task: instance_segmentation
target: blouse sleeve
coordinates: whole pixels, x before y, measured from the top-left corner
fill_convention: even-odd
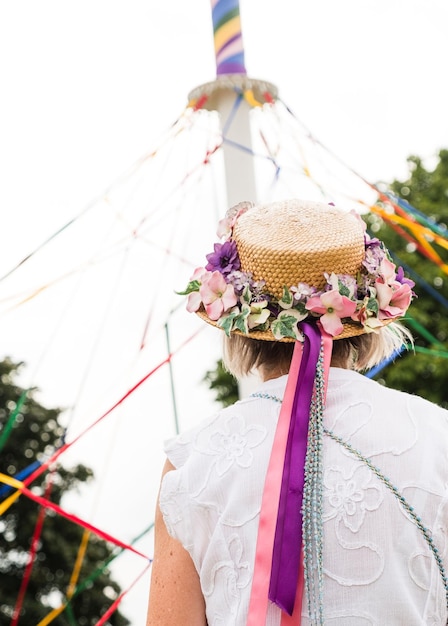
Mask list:
[[[207,471],[207,458],[198,462],[195,453],[195,442],[199,432],[208,427],[216,418],[216,414],[196,428],[181,434],[165,442],[164,449],[168,459],[176,469],[166,473],[162,480],[159,496],[159,505],[169,534],[176,539],[188,550],[192,557],[196,561],[193,546],[192,514],[196,506],[195,495],[204,476]]]

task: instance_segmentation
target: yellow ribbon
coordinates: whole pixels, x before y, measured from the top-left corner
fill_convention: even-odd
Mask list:
[[[428,228],[414,221],[405,218],[396,214],[390,214],[382,209],[374,205],[371,208],[372,212],[376,213],[385,220],[407,228],[429,255],[432,261],[438,265],[444,272],[448,274],[448,266],[436,251],[428,240],[428,238],[433,240],[443,248],[448,249],[448,241],[444,238],[434,233]]]
[[[46,626],[49,624],[58,616],[63,612],[69,603],[74,593],[81,569],[91,532],[87,528],[84,532],[78,552],[66,594],[67,601],[65,602],[59,607],[53,610],[39,622],[37,626]]]
[[[9,507],[20,497],[21,493],[21,489],[25,487],[24,483],[7,475],[0,473],[0,482],[17,489],[17,491],[4,500],[0,505],[0,516],[4,514]]]
[[[247,103],[252,107],[257,107],[262,106],[262,103],[258,101],[255,97],[252,89],[248,89],[244,91],[244,97]]]

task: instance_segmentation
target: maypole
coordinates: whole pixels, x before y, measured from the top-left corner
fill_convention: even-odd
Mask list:
[[[222,147],[225,167],[225,180],[227,196],[227,206],[232,206],[242,201],[258,201],[254,167],[250,123],[250,110],[255,106],[259,106],[275,100],[277,93],[276,87],[268,82],[248,78],[246,73],[239,4],[239,0],[211,0],[216,64],[216,80],[197,87],[189,95],[189,101],[193,106],[219,112],[223,143]]]
[[[225,172],[225,184],[227,199],[226,206],[231,207],[242,201],[259,201],[255,174],[251,132],[250,115],[252,108],[274,103],[277,96],[277,88],[269,82],[249,78],[246,71],[239,4],[239,0],[211,0],[215,55],[216,59],[216,79],[212,82],[201,85],[189,94],[190,105],[198,109],[202,108],[219,112]],[[254,375],[239,381],[239,393],[241,397],[248,395],[259,383],[258,377]]]

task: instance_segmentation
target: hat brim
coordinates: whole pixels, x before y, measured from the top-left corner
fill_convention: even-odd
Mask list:
[[[266,330],[262,331],[253,329],[247,334],[237,330],[232,330],[230,334],[236,334],[251,339],[263,341],[273,341],[286,342],[290,343],[295,341],[295,339],[291,337],[284,337],[280,339],[275,338],[270,330]],[[337,336],[333,337],[334,340],[344,339],[361,335],[373,331],[367,331],[361,324],[354,322],[343,323],[343,332]],[[202,306],[196,313],[203,321],[221,330],[223,330],[217,323],[217,322],[210,319]],[[384,326],[395,320],[391,320],[384,323]]]

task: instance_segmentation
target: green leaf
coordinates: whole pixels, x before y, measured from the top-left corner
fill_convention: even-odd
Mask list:
[[[243,305],[243,308],[240,314],[235,316],[233,326],[233,328],[247,335],[249,331],[248,326],[248,317],[250,313],[250,309],[247,305]]]
[[[282,298],[283,299],[279,300],[279,305],[284,309],[290,309],[293,303],[293,297],[289,289],[285,286],[283,286],[283,293]]]
[[[287,312],[282,312],[276,320],[272,322],[271,327],[272,332],[275,338],[278,339],[289,337],[300,340],[303,339],[302,334],[296,325],[301,320],[289,311]]]
[[[198,280],[194,280],[190,282],[189,283],[184,291],[180,291],[180,292],[176,291],[174,292],[178,295],[187,295],[193,292],[199,291],[201,284]]]
[[[246,304],[249,305],[252,297],[252,293],[249,288],[249,286],[246,286],[241,297],[242,301]]]
[[[368,302],[367,303],[367,309],[377,315],[379,311],[379,306],[378,301],[374,298],[369,298]]]
[[[350,298],[351,296],[351,294],[349,288],[340,281],[338,281],[338,290],[340,294],[340,295],[345,296]]]
[[[233,328],[235,318],[239,315],[239,310],[236,306],[229,314],[225,316],[220,318],[217,322],[218,327],[224,330],[227,337],[229,337],[230,333]]]
[[[305,304],[304,302],[298,302],[292,309],[298,311],[302,318],[303,319],[309,315],[309,311],[306,309]]]

